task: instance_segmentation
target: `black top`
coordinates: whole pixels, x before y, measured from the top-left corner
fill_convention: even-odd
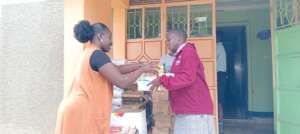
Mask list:
[[[107,63],[110,63],[111,61],[110,57],[104,53],[105,52],[99,50],[95,50],[91,56],[90,59],[90,65],[93,70],[98,72],[99,67],[100,68]]]

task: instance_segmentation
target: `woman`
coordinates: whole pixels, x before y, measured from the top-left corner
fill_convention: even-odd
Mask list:
[[[106,25],[100,23],[96,23],[92,25],[87,21],[84,20],[79,22],[74,28],[75,38],[82,43],[87,43],[79,61],[79,68],[78,68],[70,90],[60,105],[56,127],[56,134],[109,134],[110,117],[112,106],[112,94],[113,96],[112,84],[122,88],[126,88],[132,85],[141,74],[147,72],[154,72],[158,67],[154,64],[148,64],[144,66],[140,64],[134,64],[119,66],[114,65],[106,54],[110,50],[112,45],[111,36],[111,32]]]

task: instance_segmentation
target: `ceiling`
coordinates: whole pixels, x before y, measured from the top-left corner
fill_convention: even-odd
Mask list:
[[[269,6],[269,0],[216,0],[217,2],[217,10],[219,11],[236,10],[250,10],[263,9],[267,9]]]

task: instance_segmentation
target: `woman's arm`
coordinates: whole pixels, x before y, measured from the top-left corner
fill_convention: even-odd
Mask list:
[[[104,52],[97,50],[92,53],[90,60],[90,65],[93,70],[98,72],[103,75],[113,84],[121,88],[127,88],[133,84],[135,84],[134,83],[142,73],[155,71],[156,70],[158,66],[155,64],[148,64],[144,66],[138,68],[137,65],[138,64],[127,66],[123,66],[119,68],[114,64],[112,63],[110,59]],[[123,74],[121,73],[128,72],[131,71],[131,73]],[[129,68],[131,67],[132,69]]]
[[[133,84],[135,84],[134,83],[142,73],[150,72],[152,73],[157,71],[158,67],[157,65],[152,63],[150,64],[148,64],[130,73],[126,74],[122,74],[118,68],[112,63],[107,63],[98,69],[99,74],[100,73],[109,80],[113,84],[121,88],[127,88]]]
[[[126,74],[137,70],[143,66],[143,64],[141,63],[132,63],[128,64],[120,65],[115,65],[118,69],[121,74]]]

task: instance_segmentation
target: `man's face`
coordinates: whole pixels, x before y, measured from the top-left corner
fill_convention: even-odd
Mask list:
[[[180,43],[181,41],[179,37],[174,33],[170,32],[169,34],[168,32],[167,38],[168,46],[169,50],[173,53],[177,53],[176,52],[178,48],[180,44],[181,45]]]

